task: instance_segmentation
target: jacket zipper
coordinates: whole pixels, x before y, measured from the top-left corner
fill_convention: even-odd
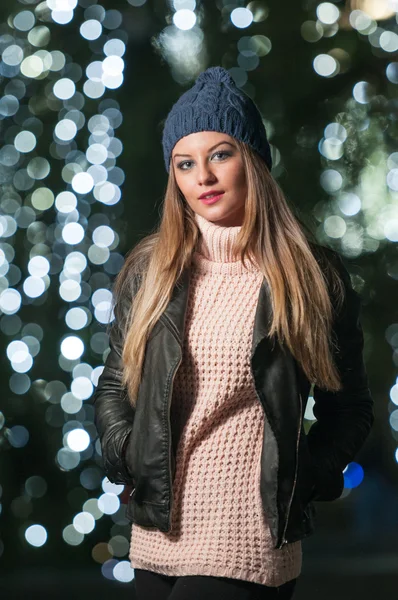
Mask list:
[[[171,466],[171,445],[172,447],[171,440],[171,420],[170,415],[171,401],[170,401],[172,393],[173,386],[176,373],[182,361],[182,351],[180,358],[174,370],[172,377],[172,381],[169,389],[168,400],[168,414],[169,436],[169,478],[170,500],[169,520],[168,527],[168,533],[171,529],[171,517],[173,501],[172,477]]]
[[[283,534],[283,536],[281,547],[289,542],[286,538],[286,533],[290,512],[291,506],[296,485],[298,469],[298,454],[299,442],[301,433],[302,419],[302,402],[301,393],[299,393],[300,405],[300,415],[298,431],[296,446],[296,457],[295,474],[292,491],[289,503],[285,524]]]

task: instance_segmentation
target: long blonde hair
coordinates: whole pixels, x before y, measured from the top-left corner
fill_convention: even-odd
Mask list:
[[[327,275],[314,256],[305,233],[306,228],[293,213],[281,189],[260,157],[245,143],[234,139],[241,153],[247,181],[247,194],[244,219],[236,244],[236,256],[245,263],[253,255],[270,288],[273,317],[268,336],[277,336],[279,343],[287,346],[310,382],[332,391],[341,390],[341,381],[332,357],[332,335],[333,305],[330,298]],[[135,408],[148,337],[170,300],[173,288],[184,269],[189,265],[200,234],[193,211],[178,188],[171,164],[160,223],[154,231],[142,239],[126,256],[125,262],[114,283],[113,294],[116,322],[112,325],[121,328],[124,342],[122,355],[123,367],[123,380],[131,405]],[[337,291],[338,303],[343,302],[344,288],[336,270],[330,265],[323,265],[332,278],[332,291]],[[122,324],[121,297],[125,305]]]

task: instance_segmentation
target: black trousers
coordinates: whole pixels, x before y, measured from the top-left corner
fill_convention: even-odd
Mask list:
[[[290,600],[293,596],[297,578],[289,581],[280,587],[270,587],[260,584],[231,578],[207,576],[188,576],[172,577],[141,569],[135,569],[135,580],[136,600],[255,600]]]

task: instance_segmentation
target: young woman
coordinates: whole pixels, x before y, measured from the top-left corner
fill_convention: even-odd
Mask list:
[[[341,495],[344,485],[343,471],[362,446],[374,422],[373,405],[362,355],[363,335],[359,319],[360,299],[338,254],[315,243],[295,216],[270,172],[272,161],[262,118],[254,102],[237,87],[225,69],[214,66],[205,71],[171,109],[163,129],[164,162],[169,175],[160,227],[131,250],[114,285],[115,317],[110,330],[110,352],[95,392],[95,413],[105,471],[111,482],[132,486],[125,515],[133,523],[129,558],[134,569],[137,598],[183,600],[210,598],[221,600],[291,598],[302,567],[301,540],[315,531],[315,501],[332,501]],[[305,436],[303,417],[312,385],[316,421]]]

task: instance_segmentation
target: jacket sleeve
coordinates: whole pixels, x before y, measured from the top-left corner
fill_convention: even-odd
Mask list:
[[[354,458],[363,445],[370,431],[374,421],[373,404],[363,357],[364,337],[359,317],[361,301],[359,295],[352,287],[350,276],[339,255],[333,251],[333,261],[344,284],[345,298],[338,315],[335,317],[332,332],[337,347],[334,351],[334,360],[341,377],[342,389],[337,392],[331,392],[314,385],[313,393],[314,403],[313,413],[317,420],[311,427],[307,435],[307,440],[314,463],[316,484],[312,500],[332,500],[340,496],[344,486],[343,470]]]
[[[107,357],[103,371],[99,378],[94,397],[94,421],[100,440],[104,470],[108,478],[112,483],[119,484],[134,485],[133,479],[126,464],[126,449],[133,426],[135,411],[129,402],[127,391],[122,385],[122,374],[123,366],[121,357],[123,345],[121,318],[122,314],[126,314],[128,307],[115,306],[115,320],[111,327],[109,343],[110,351]]]

